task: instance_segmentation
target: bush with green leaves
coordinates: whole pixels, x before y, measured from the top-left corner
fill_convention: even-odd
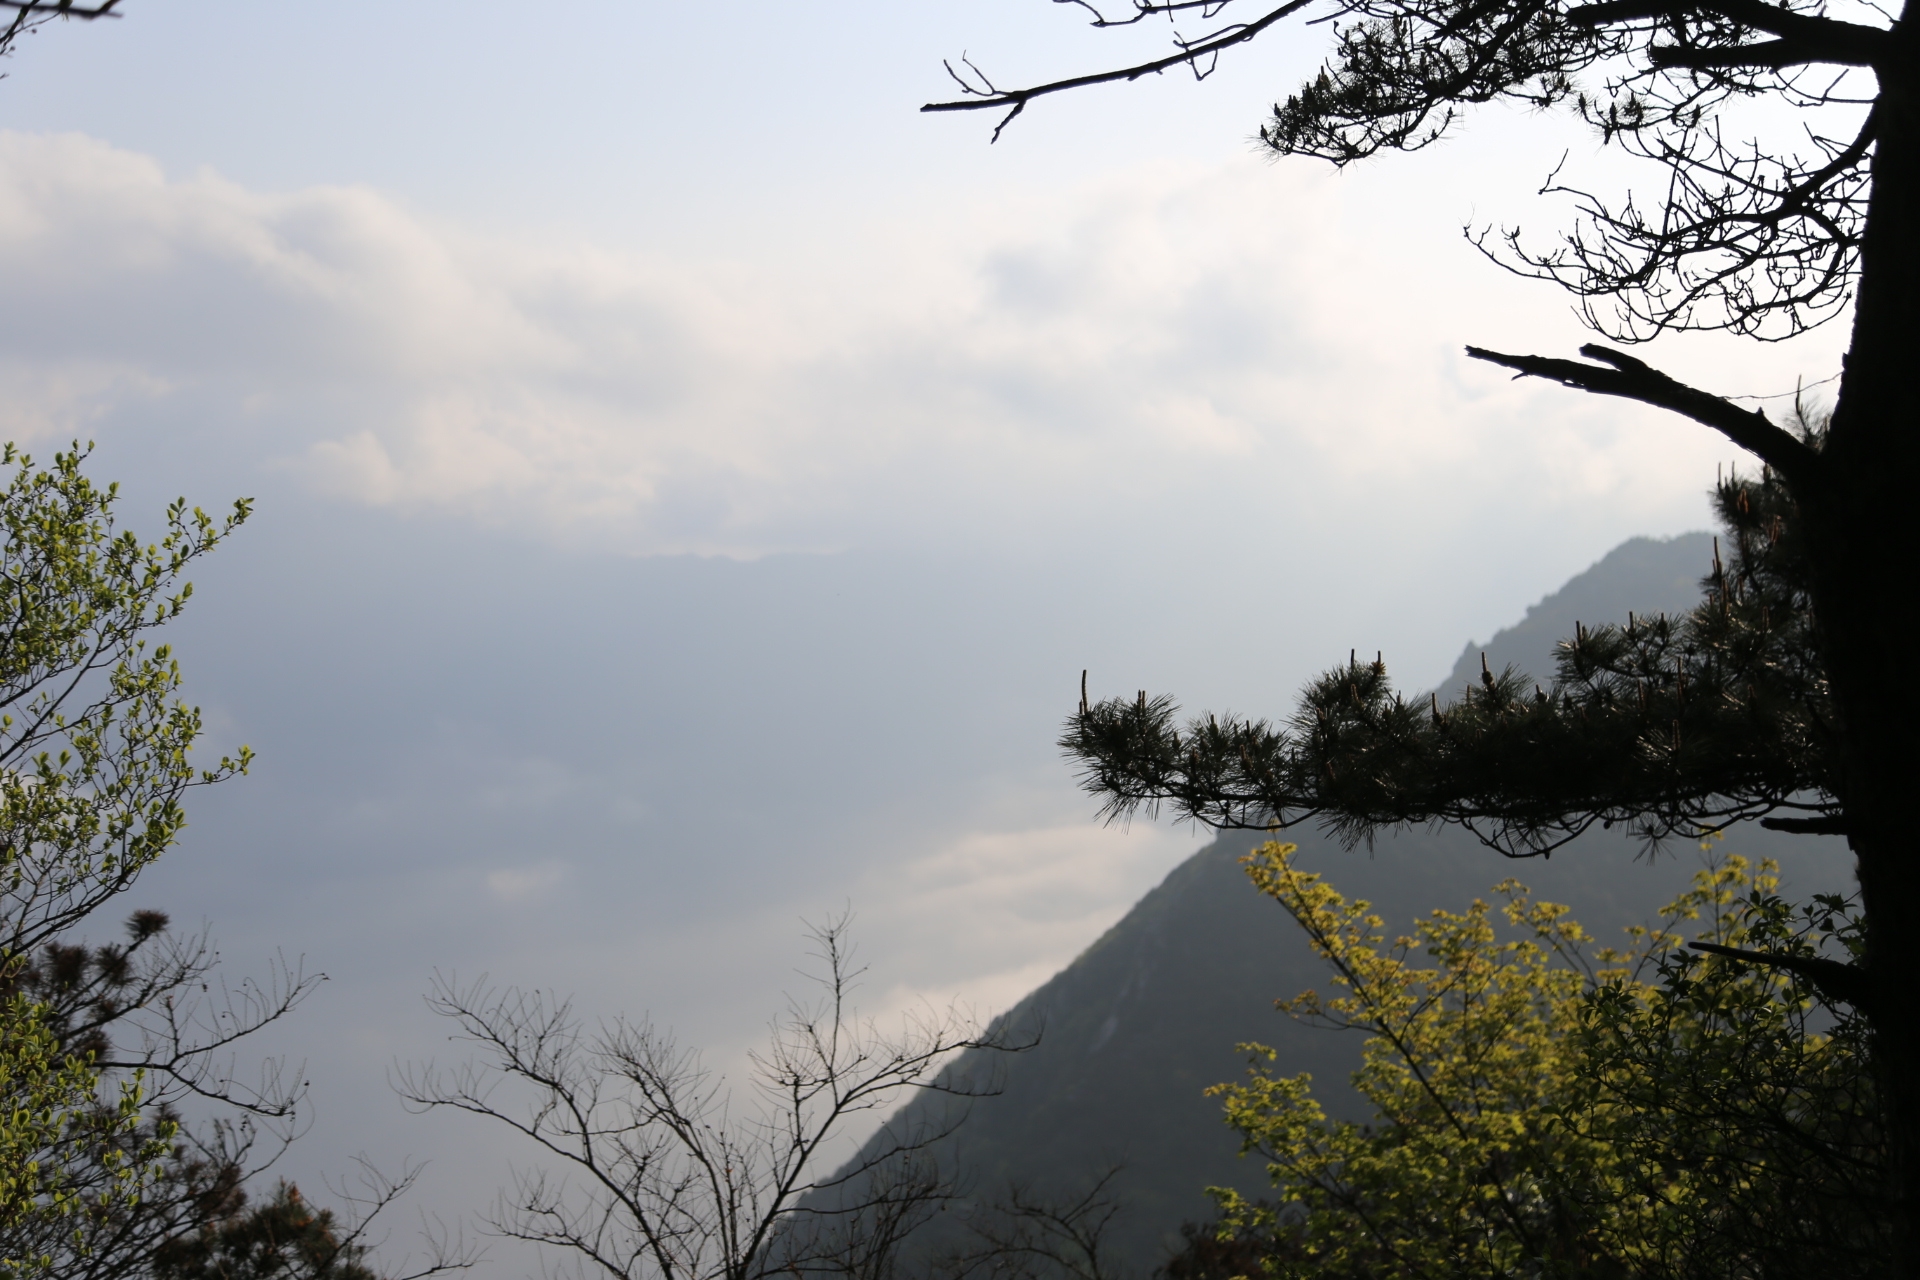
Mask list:
[[[1826,897],[1801,910],[1778,898],[1775,870],[1735,857],[1717,860],[1624,949],[1598,948],[1562,906],[1533,901],[1515,880],[1497,886],[1498,908],[1477,900],[1462,912],[1435,911],[1408,935],[1390,936],[1379,916],[1293,864],[1293,846],[1270,844],[1248,858],[1254,883],[1288,910],[1333,969],[1337,995],[1304,994],[1282,1005],[1298,1019],[1368,1034],[1355,1087],[1376,1113],[1367,1125],[1329,1120],[1306,1074],[1276,1074],[1274,1051],[1255,1044],[1249,1078],[1216,1089],[1245,1148],[1265,1159],[1276,1195],[1263,1203],[1216,1189],[1222,1217],[1177,1266],[1203,1276],[1252,1255],[1271,1276],[1799,1276],[1814,1257],[1828,1276],[1888,1275],[1893,1246],[1886,1195],[1886,1135],[1868,1064],[1866,1019],[1849,1005],[1828,1006],[1801,972],[1728,954],[1756,946],[1817,965],[1860,946],[1853,904]]]

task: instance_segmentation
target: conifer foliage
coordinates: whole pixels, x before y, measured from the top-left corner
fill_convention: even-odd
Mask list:
[[[164,1242],[153,1257],[153,1280],[381,1280],[362,1260],[368,1250],[338,1225],[331,1210],[313,1208],[294,1185],[281,1181],[270,1201],[248,1208],[245,1194],[236,1186],[228,1187],[219,1211],[197,1231]]]
[[[1512,856],[1549,852],[1597,825],[1629,824],[1654,841],[1744,819],[1785,813],[1791,823],[1819,826],[1837,822],[1833,706],[1817,648],[1804,552],[1791,497],[1776,474],[1725,477],[1714,494],[1724,533],[1699,606],[1689,614],[1583,624],[1559,646],[1556,674],[1544,681],[1509,667],[1443,704],[1437,694],[1411,700],[1394,689],[1383,662],[1350,660],[1313,680],[1287,723],[1201,714],[1181,724],[1173,700],[1144,694],[1085,705],[1069,723],[1061,745],[1083,767],[1083,782],[1116,818],[1161,806],[1219,827],[1289,826],[1320,818],[1353,843],[1384,829],[1442,821],[1463,823]]]
[[[1911,375],[1920,323],[1920,25],[1911,11],[1866,0],[1354,0],[1132,0],[1109,11],[1075,0],[1103,29],[1169,19],[1176,41],[1166,57],[1005,89],[965,58],[952,70],[961,95],[927,111],[1001,110],[1001,129],[1030,104],[1055,93],[1185,68],[1204,78],[1220,57],[1297,19],[1332,45],[1319,71],[1275,105],[1260,134],[1272,151],[1344,163],[1438,144],[1479,104],[1506,102],[1570,116],[1603,144],[1644,162],[1644,180],[1604,193],[1556,170],[1542,192],[1572,202],[1572,221],[1547,244],[1488,226],[1472,234],[1500,266],[1571,290],[1592,328],[1622,343],[1695,328],[1777,340],[1837,318],[1851,326],[1829,428],[1818,441],[1615,348],[1588,343],[1575,359],[1467,348],[1467,354],[1522,375],[1661,408],[1714,430],[1770,468],[1792,536],[1774,549],[1797,560],[1807,610],[1758,590],[1758,575],[1723,591],[1728,618],[1765,644],[1776,628],[1804,628],[1817,679],[1743,663],[1732,637],[1701,661],[1707,622],[1581,631],[1553,691],[1489,673],[1481,694],[1427,715],[1392,699],[1383,668],[1353,661],[1310,690],[1302,717],[1285,726],[1196,724],[1175,737],[1172,703],[1141,696],[1121,707],[1083,708],[1068,737],[1104,797],[1123,810],[1157,801],[1228,823],[1321,815],[1350,839],[1392,822],[1458,819],[1510,853],[1548,851],[1585,826],[1628,821],[1652,836],[1757,815],[1847,837],[1858,862],[1866,941],[1848,988],[1870,998],[1892,1142],[1899,1275],[1920,1277],[1920,862],[1911,803],[1920,785],[1920,686],[1909,678],[1920,595],[1906,588],[1920,555],[1910,488],[1920,469],[1920,386]]]
[[[1909,489],[1920,470],[1920,386],[1911,375],[1920,318],[1920,40],[1911,7],[1845,0],[1134,0],[1106,13],[1092,0],[1074,0],[1099,28],[1172,21],[1171,55],[1006,89],[967,58],[951,69],[961,95],[928,111],[1002,110],[1001,128],[1047,94],[1185,69],[1206,78],[1219,58],[1300,18],[1300,31],[1332,39],[1321,69],[1274,106],[1260,134],[1272,151],[1337,163],[1440,143],[1479,103],[1504,102],[1570,115],[1603,145],[1644,161],[1646,181],[1606,193],[1554,172],[1543,192],[1572,202],[1572,223],[1546,245],[1488,225],[1475,241],[1504,268],[1567,287],[1596,331],[1629,343],[1695,327],[1772,340],[1839,318],[1851,327],[1829,430],[1819,442],[1616,349],[1588,343],[1577,360],[1467,348],[1467,356],[1574,389],[1640,401],[1713,428],[1779,476],[1801,580],[1812,605],[1808,633],[1824,692],[1740,662],[1732,640],[1702,664],[1703,625],[1581,633],[1554,691],[1490,676],[1482,694],[1447,710],[1430,703],[1426,728],[1384,689],[1384,672],[1353,662],[1310,691],[1303,723],[1171,730],[1171,703],[1148,699],[1079,715],[1068,742],[1121,809],[1162,799],[1207,818],[1259,821],[1261,807],[1294,819],[1318,813],[1351,838],[1391,821],[1464,820],[1511,853],[1549,849],[1583,825],[1628,819],[1653,835],[1760,814],[1845,836],[1857,858],[1866,930],[1854,994],[1870,989],[1893,1151],[1899,1274],[1920,1277],[1920,860],[1911,808],[1920,768],[1920,686],[1909,678],[1920,600],[1906,585],[1920,552]],[[1744,577],[1725,599],[1756,642],[1794,621]],[[1581,743],[1593,749],[1597,779],[1573,777]],[[1472,739],[1463,759],[1437,741],[1444,732]],[[1798,786],[1811,794],[1815,812],[1793,815]],[[1735,736],[1742,724],[1758,738],[1743,759]]]

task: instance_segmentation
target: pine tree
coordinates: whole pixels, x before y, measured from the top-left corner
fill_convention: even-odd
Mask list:
[[[245,1194],[237,1186],[231,1187],[221,1212],[197,1232],[165,1241],[152,1258],[153,1280],[380,1280],[363,1262],[367,1250],[348,1233],[345,1239],[330,1210],[311,1207],[294,1184],[281,1181],[272,1199],[249,1208]]]
[[[1086,2],[1099,26],[1126,26],[1154,17],[1220,22],[1164,58],[1015,89],[1000,89],[966,60],[954,73],[963,95],[926,110],[1002,109],[1001,127],[1045,95],[1187,67],[1203,75],[1218,57],[1298,16],[1330,24],[1332,51],[1318,74],[1274,108],[1260,135],[1273,152],[1348,162],[1437,143],[1477,104],[1501,101],[1571,113],[1604,142],[1654,166],[1657,181],[1618,199],[1549,179],[1579,212],[1559,243],[1541,247],[1512,232],[1481,232],[1478,245],[1504,267],[1570,288],[1596,331],[1627,344],[1686,329],[1718,329],[1773,340],[1837,318],[1851,326],[1829,430],[1811,435],[1688,385],[1617,349],[1587,344],[1577,360],[1467,348],[1475,358],[1592,393],[1638,400],[1712,427],[1768,468],[1741,491],[1781,520],[1765,554],[1754,544],[1712,588],[1707,608],[1681,623],[1619,621],[1573,636],[1553,690],[1489,673],[1483,692],[1454,707],[1406,708],[1391,696],[1382,666],[1352,661],[1317,684],[1290,726],[1194,724],[1176,736],[1169,703],[1145,697],[1083,710],[1067,736],[1099,792],[1121,809],[1157,802],[1228,823],[1325,817],[1349,836],[1434,818],[1469,822],[1511,853],[1544,852],[1581,827],[1627,821],[1659,832],[1765,815],[1801,830],[1845,834],[1856,857],[1867,926],[1861,964],[1826,976],[1870,1009],[1893,1142],[1901,1275],[1920,1275],[1920,1081],[1920,863],[1909,806],[1920,787],[1920,684],[1909,677],[1920,599],[1908,586],[1920,557],[1908,486],[1920,471],[1920,381],[1910,375],[1920,312],[1920,68],[1912,15],[1865,2],[1842,11],[1817,0],[1291,0],[1244,15],[1237,0],[1135,0],[1111,19]],[[1756,101],[1777,117],[1797,113],[1791,141],[1760,133],[1737,113]],[[1763,651],[1793,655],[1799,666],[1780,673],[1751,659]],[[1767,561],[1788,554],[1793,573],[1768,581]]]
[[[1111,816],[1162,807],[1222,827],[1290,826],[1317,820],[1351,847],[1383,830],[1441,822],[1459,823],[1508,856],[1546,855],[1594,827],[1628,827],[1650,844],[1719,830],[1744,819],[1805,833],[1847,831],[1847,788],[1831,683],[1826,676],[1799,509],[1781,476],[1723,478],[1714,494],[1722,531],[1700,605],[1686,616],[1628,617],[1623,624],[1583,623],[1560,645],[1553,679],[1483,669],[1480,684],[1455,701],[1409,700],[1394,690],[1383,661],[1350,659],[1312,681],[1288,723],[1199,716],[1181,725],[1172,699],[1145,695],[1081,705],[1062,740]],[[1873,1021],[1883,1095],[1900,1081],[1883,1028],[1902,1015],[1878,972],[1857,960],[1812,956],[1790,948],[1743,948],[1732,954],[1795,975],[1840,1007]],[[1897,1198],[1910,1190],[1897,1184],[1878,1200],[1896,1225],[1907,1221]],[[1822,448],[1823,432],[1808,429],[1809,447]]]

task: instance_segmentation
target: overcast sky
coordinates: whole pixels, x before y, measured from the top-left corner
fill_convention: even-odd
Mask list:
[[[1177,77],[1035,106],[992,147],[988,117],[918,115],[962,51],[1007,83],[1163,46],[1164,30],[1103,37],[1043,0],[705,4],[292,1],[128,3],[122,21],[50,28],[23,43],[0,86],[0,429],[37,451],[91,437],[138,530],[176,493],[211,507],[252,495],[259,517],[206,567],[176,640],[217,750],[248,742],[261,754],[253,777],[196,800],[191,831],[137,892],[182,919],[211,921],[237,974],[284,950],[332,978],[274,1045],[309,1063],[316,1127],[288,1171],[310,1181],[356,1152],[435,1159],[420,1202],[453,1213],[503,1180],[506,1149],[467,1126],[406,1116],[385,1086],[390,1061],[456,1053],[419,1004],[435,970],[575,991],[591,1013],[650,1013],[732,1062],[792,984],[803,920],[852,904],[875,1008],[955,995],[1000,1009],[1072,957],[1198,841],[1168,827],[1099,828],[1051,744],[1087,667],[1095,694],[1165,689],[1194,707],[1283,713],[1302,680],[1357,646],[1414,688],[1625,537],[1705,527],[1704,490],[1731,450],[1699,428],[1472,365],[1461,344],[1568,355],[1586,338],[1560,295],[1484,264],[1459,231],[1492,220],[1550,234],[1566,211],[1533,193],[1564,151],[1602,181],[1611,171],[1567,121],[1489,110],[1455,144],[1337,174],[1308,161],[1268,163],[1247,144],[1262,110],[1316,58],[1314,31],[1294,31],[1197,85]],[[1837,330],[1781,348],[1663,339],[1650,359],[1728,394],[1777,394],[1835,371]]]

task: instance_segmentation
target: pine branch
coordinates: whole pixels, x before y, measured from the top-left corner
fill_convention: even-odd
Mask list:
[[[1694,941],[1687,944],[1689,949],[1757,965],[1785,970],[1807,980],[1827,999],[1852,1005],[1863,1012],[1871,1013],[1873,994],[1869,972],[1860,966],[1821,957],[1742,949],[1709,942]]]
[[[1768,420],[1762,411],[1744,409],[1720,397],[1686,385],[1631,356],[1593,343],[1581,346],[1580,354],[1609,368],[1564,359],[1527,355],[1511,355],[1468,346],[1467,356],[1516,370],[1519,376],[1541,377],[1596,394],[1620,397],[1671,410],[1710,427],[1762,459],[1791,481],[1809,475],[1818,464],[1818,455],[1804,443]]]
[[[1014,90],[1000,90],[969,62],[963,63],[978,82],[978,87],[947,64],[948,72],[960,86],[964,96],[960,99],[924,104],[920,111],[928,113],[1011,108],[993,132],[995,141],[1004,127],[1022,112],[1028,102],[1043,96],[1104,83],[1131,81],[1185,64],[1193,66],[1199,75],[1198,61],[1253,39],[1279,21],[1307,7],[1315,0],[1291,0],[1250,23],[1231,26],[1192,43],[1178,41],[1180,52],[1167,57],[1107,71],[1059,80]]]
[[[1182,718],[1171,697],[1093,698],[1084,687],[1059,743],[1110,820],[1165,809],[1216,827],[1284,827],[1315,820],[1348,846],[1388,829],[1457,822],[1509,857],[1543,856],[1594,827],[1627,828],[1645,842],[1688,837],[1781,812],[1811,817],[1838,812],[1826,679],[1815,648],[1797,501],[1778,470],[1762,478],[1726,477],[1714,495],[1733,556],[1716,553],[1701,604],[1686,615],[1629,616],[1624,626],[1578,624],[1558,651],[1552,680],[1484,667],[1480,680],[1444,707],[1436,694],[1409,699],[1394,690],[1381,658],[1363,663],[1356,653],[1309,684],[1295,713],[1282,723],[1208,714]]]
[[[1654,46],[1647,55],[1654,67],[1698,69],[1746,68],[1780,68],[1817,63],[1832,65],[1876,66],[1885,50],[1883,45],[1849,41],[1839,44],[1793,39],[1777,39],[1724,48],[1696,49],[1673,46]]]
[[[1697,15],[1716,15],[1757,31],[1832,48],[1868,48],[1884,52],[1891,43],[1890,33],[1882,29],[1787,9],[1759,0],[1611,0],[1573,7],[1566,16],[1571,23],[1588,28],[1622,22],[1683,19]]]

